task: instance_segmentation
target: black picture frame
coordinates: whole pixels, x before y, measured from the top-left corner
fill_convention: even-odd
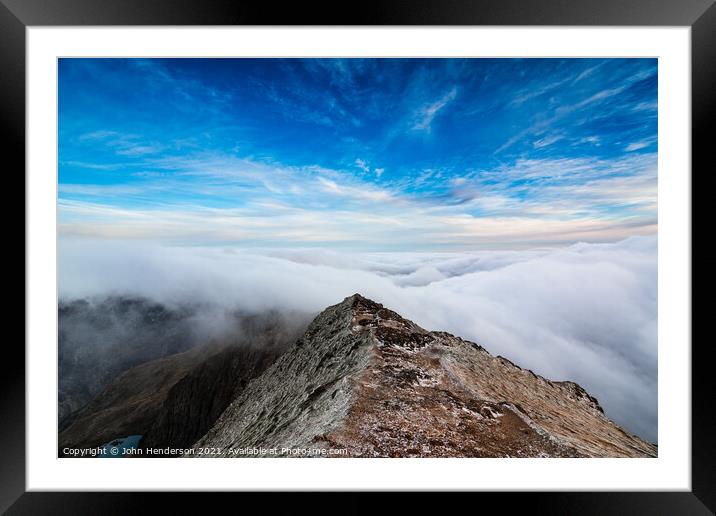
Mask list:
[[[2,143],[6,177],[13,176],[24,193],[25,146],[25,30],[29,26],[136,25],[508,25],[691,26],[692,59],[692,193],[710,194],[714,183],[711,131],[716,115],[716,7],[713,0],[456,0],[397,0],[358,4],[282,3],[217,0],[0,0],[0,83]],[[708,357],[712,339],[701,340],[692,335],[692,488],[691,492],[587,493],[479,493],[483,497],[527,505],[533,514],[712,514],[716,509],[716,438],[712,397],[715,392],[713,366]],[[0,459],[0,510],[12,514],[135,514],[155,511],[147,501],[159,502],[165,510],[176,507],[172,512],[183,514],[206,508],[208,493],[189,498],[188,494],[78,493],[25,492],[25,354],[19,338],[5,340],[0,390],[0,443],[4,443]],[[692,274],[696,273],[698,291],[712,292],[715,257],[700,263],[694,260],[694,251],[711,243],[710,233],[702,240],[692,240]],[[359,514],[376,508],[375,494],[351,493],[340,502],[340,512]],[[703,204],[692,203],[692,222],[707,224],[712,217]],[[242,508],[266,501],[255,500],[256,494],[210,494],[224,500],[241,497]],[[401,502],[404,512],[424,505],[423,496],[415,495]],[[304,503],[273,494],[271,504],[274,509],[287,502],[296,508]],[[335,511],[335,504],[314,504],[312,512]],[[692,303],[694,312],[709,310],[709,303]],[[18,262],[26,259],[24,251],[10,261]],[[17,220],[17,211],[8,212],[7,220]],[[11,302],[19,311],[20,301]]]

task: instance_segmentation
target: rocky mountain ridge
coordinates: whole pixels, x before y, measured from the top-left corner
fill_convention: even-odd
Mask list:
[[[479,345],[444,332],[430,332],[377,303],[356,294],[318,314],[297,343],[248,384],[186,456],[234,456],[237,449],[256,448],[270,454],[293,448],[336,449],[351,457],[655,457],[658,448],[621,428],[607,417],[597,400],[574,382],[554,382],[519,367],[502,357],[492,355]]]

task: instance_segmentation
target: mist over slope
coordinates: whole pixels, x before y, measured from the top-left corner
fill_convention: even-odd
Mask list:
[[[269,310],[258,313],[230,309],[214,304],[206,304],[187,299],[182,303],[164,303],[144,296],[111,294],[90,296],[74,299],[60,299],[58,310],[58,358],[59,402],[58,417],[61,429],[68,425],[78,412],[122,373],[138,365],[209,344],[217,348],[232,346],[246,348],[257,347],[267,351],[276,346],[284,347],[294,342],[311,319],[312,314],[302,312]]]
[[[340,253],[314,249],[287,249],[241,250],[233,248],[200,248],[145,246],[134,243],[112,243],[64,238],[59,247],[59,276],[60,298],[66,300],[118,295],[142,296],[169,307],[191,302],[214,307],[210,314],[234,309],[256,313],[268,310],[318,312],[357,291],[394,309],[426,329],[447,331],[479,343],[493,354],[503,356],[554,380],[575,380],[599,399],[607,414],[619,424],[651,441],[657,440],[657,237],[634,237],[612,244],[578,244],[564,249],[451,253]],[[208,314],[209,328],[220,325],[222,317],[213,321]]]

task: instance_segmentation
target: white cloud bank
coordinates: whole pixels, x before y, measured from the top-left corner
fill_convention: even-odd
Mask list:
[[[558,250],[490,251],[463,253],[393,253],[345,254],[320,250],[248,250],[205,248],[154,247],[64,238],[59,249],[59,283],[61,297],[69,298],[120,293],[143,295],[164,302],[198,301],[251,310],[274,308],[318,311],[356,292],[382,303],[429,330],[444,330],[479,343],[492,352],[554,380],[575,380],[597,397],[611,419],[649,440],[657,440],[657,238],[651,236],[630,238],[614,244],[579,244]]]

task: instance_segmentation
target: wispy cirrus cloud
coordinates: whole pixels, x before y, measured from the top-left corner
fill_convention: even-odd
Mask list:
[[[67,234],[120,235],[128,239],[135,230],[138,237],[187,241],[196,238],[206,244],[224,242],[232,238],[270,245],[298,245],[319,241],[326,245],[353,246],[360,249],[419,247],[455,248],[523,246],[566,243],[577,240],[604,241],[636,234],[650,234],[656,230],[656,160],[654,155],[636,155],[617,162],[588,159],[524,160],[486,170],[473,170],[445,181],[441,173],[428,170],[413,181],[418,190],[407,186],[402,179],[374,183],[374,175],[315,166],[289,167],[227,156],[202,154],[194,159],[148,159],[143,165],[161,170],[165,173],[139,185],[64,185],[59,192],[68,201],[60,204],[61,230]],[[255,223],[262,218],[272,220],[270,225]],[[101,217],[103,204],[109,208]],[[133,205],[130,211],[119,207]],[[114,228],[105,233],[102,226]]]
[[[626,152],[630,152],[642,149],[647,147],[653,142],[647,141],[643,141],[639,142],[635,142],[628,144],[625,148]]]
[[[360,159],[355,159],[355,164],[362,170],[367,173],[370,172],[370,168],[364,160]]]
[[[563,138],[561,135],[550,135],[542,138],[533,142],[533,147],[538,148],[546,147],[555,143],[559,141]]]
[[[235,237],[273,245],[301,245],[301,237],[331,245],[371,248],[517,246],[568,243],[580,238],[595,241],[655,231],[656,209],[656,137],[652,106],[657,102],[654,60],[331,60],[220,60],[85,60],[61,62],[60,167],[61,231],[103,234],[102,224],[122,233],[209,243]],[[211,213],[217,231],[199,231],[194,217],[197,212]],[[279,227],[246,224],[263,216],[282,221]],[[70,203],[84,203],[92,208],[81,213]],[[103,205],[114,218],[98,216]],[[134,220],[128,214],[133,210],[142,215]]]
[[[422,107],[415,113],[415,117],[412,129],[416,131],[421,131],[430,132],[432,124],[437,115],[457,97],[457,88],[453,87],[439,99],[429,104]]]
[[[597,92],[589,97],[574,104],[568,105],[561,105],[557,107],[549,114],[547,118],[543,118],[512,136],[494,151],[498,153],[505,151],[516,143],[528,137],[533,137],[542,134],[552,128],[559,122],[571,114],[587,107],[593,104],[597,104],[617,95],[625,90],[626,87],[604,89]]]
[[[98,130],[79,135],[77,139],[83,146],[100,146],[119,156],[138,156],[148,154],[156,154],[166,149],[166,145],[156,142],[147,142],[142,136],[135,134],[126,134],[111,130]]]
[[[122,165],[118,163],[100,163],[86,162],[74,160],[64,160],[59,162],[59,166],[96,170],[116,170],[122,167]]]

